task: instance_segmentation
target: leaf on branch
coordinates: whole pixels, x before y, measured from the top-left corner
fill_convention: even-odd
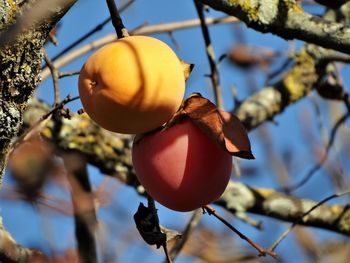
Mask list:
[[[219,109],[211,102],[197,93],[193,93],[184,103],[182,111],[209,137],[215,141],[220,147],[231,154],[231,155],[247,159],[253,159],[255,158],[252,153],[249,139],[246,131],[243,125],[237,117],[230,113]]]

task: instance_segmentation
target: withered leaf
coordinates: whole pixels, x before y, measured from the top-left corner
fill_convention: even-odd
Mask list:
[[[187,81],[190,76],[191,73],[195,65],[194,64],[190,64],[185,61],[181,59],[179,59],[182,67],[183,69],[185,80]]]
[[[223,124],[222,128],[223,128],[224,139],[226,148],[229,152],[235,152],[235,156],[247,159],[255,159],[254,155],[251,152],[251,147],[249,139],[246,131],[243,125],[239,119],[234,115],[232,113],[219,110],[220,117],[222,118]]]
[[[167,228],[161,225],[160,226],[161,232],[165,234],[166,234],[167,240],[165,241],[169,242],[173,240],[176,240],[182,237],[182,234],[175,230]]]
[[[219,109],[211,102],[197,93],[194,93],[184,102],[183,111],[204,133],[212,139],[223,149],[227,151],[232,155],[247,159],[255,159],[251,151],[251,145],[246,131],[243,125],[237,117],[230,113]]]

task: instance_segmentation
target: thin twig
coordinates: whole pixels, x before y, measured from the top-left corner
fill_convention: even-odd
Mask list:
[[[72,49],[91,36],[97,32],[102,30],[105,25],[111,21],[111,17],[108,17],[102,22],[96,26],[96,27],[85,34],[71,44],[52,58],[52,61],[55,61],[60,57],[65,54]],[[127,9],[135,0],[130,0],[124,4],[119,10],[120,14],[121,13]]]
[[[78,70],[76,71],[64,72],[60,72],[59,74],[59,78],[62,78],[70,76],[79,75],[80,73],[80,71]]]
[[[106,0],[111,17],[113,26],[114,26],[118,38],[122,38],[127,37],[129,36],[128,32],[123,23],[121,18],[117,7],[115,3],[115,0]]]
[[[197,209],[192,215],[185,229],[182,234],[181,238],[177,240],[176,244],[174,245],[169,253],[172,260],[176,260],[175,259],[180,252],[190,236],[190,235],[194,229],[199,223],[202,216],[202,211],[201,209]]]
[[[54,93],[54,105],[56,105],[59,103],[60,99],[60,95],[59,78],[59,72],[49,57],[45,49],[43,47],[42,50],[46,64],[50,70],[52,77],[53,81]]]
[[[42,123],[46,120],[54,113],[58,110],[63,108],[66,104],[79,98],[79,96],[73,97],[72,98],[69,94],[65,99],[54,107],[47,113],[40,117],[40,119],[34,124],[25,131],[14,143],[12,147],[12,149],[10,153],[20,144],[24,141],[30,138],[31,136],[37,129],[40,125]]]
[[[300,181],[295,184],[290,186],[284,187],[281,190],[285,192],[289,193],[298,189],[307,183],[313,176],[316,172],[320,170],[328,158],[329,152],[335,141],[336,136],[338,131],[341,126],[350,116],[350,112],[347,112],[347,113],[340,117],[336,122],[332,129],[330,134],[330,138],[328,143],[326,146],[325,152],[323,156],[319,162],[314,165]]]
[[[158,229],[159,232],[161,232],[160,226],[159,223],[159,218],[157,212],[157,211],[154,200],[151,196],[147,195],[148,207],[150,209],[151,209],[154,215],[154,217],[156,221],[156,225]],[[167,242],[165,241],[162,245],[166,258],[166,259],[168,263],[172,263],[172,260],[169,254],[167,247]]]
[[[132,35],[143,35],[159,33],[167,33],[172,31],[191,28],[200,25],[200,19],[192,19],[190,20],[153,25],[144,25],[140,27],[134,29],[129,33]],[[54,65],[58,68],[70,63],[72,61],[85,54],[106,44],[116,40],[115,34],[109,34],[109,35],[93,41],[80,47],[77,49],[61,57],[54,62]],[[212,25],[234,23],[239,22],[238,18],[225,16],[220,18],[206,18],[206,25]],[[49,70],[46,66],[41,72],[42,80],[45,80],[49,75]]]
[[[257,244],[242,233],[234,227],[217,213],[215,209],[208,205],[207,205],[203,207],[203,210],[206,211],[209,215],[213,215],[219,220],[223,223],[235,233],[242,239],[246,241],[254,248],[258,251],[260,256],[266,256],[266,254],[267,254],[274,258],[277,258],[277,254],[270,250],[267,250],[263,248],[259,245]]]
[[[284,72],[286,71],[286,70],[291,64],[293,60],[289,57],[285,59],[285,60],[279,68],[267,74],[266,81],[265,80],[265,85],[267,85],[276,77],[280,75]]]
[[[198,1],[199,0],[194,0],[195,6],[198,14],[199,20],[200,18],[202,32],[206,47],[206,52],[208,59],[211,71],[210,77],[211,77],[213,88],[215,101],[218,107],[221,108],[223,107],[223,103],[221,95],[219,76],[218,70],[216,62],[214,49],[211,42],[210,37],[209,31],[205,20],[203,9],[203,4]]]
[[[186,20],[177,22],[173,22],[161,24],[153,25],[145,25],[141,27],[135,29],[131,31],[131,35],[151,34],[162,33],[167,33],[172,32],[178,30],[191,28],[195,27],[200,26],[201,22],[200,19],[189,19],[191,20]],[[205,21],[206,25],[219,25],[221,24],[236,23],[240,21],[237,18],[229,16],[226,16],[218,18],[209,17],[205,18]]]
[[[50,30],[52,31],[49,32],[48,39],[54,46],[58,46],[59,44],[58,40],[55,35],[54,31]]]
[[[302,215],[301,215],[299,219],[295,220],[291,226],[284,232],[282,234],[271,246],[269,249],[270,251],[274,251],[276,248],[287,235],[292,231],[295,226],[302,222],[304,218],[317,208],[323,204],[327,202],[332,199],[346,195],[350,194],[350,189],[348,189],[348,190],[333,194],[334,195],[329,196],[322,200],[307,211]]]
[[[169,254],[167,247],[167,243],[166,242],[163,244],[163,248],[166,258],[166,259],[168,263],[172,263],[173,262]]]

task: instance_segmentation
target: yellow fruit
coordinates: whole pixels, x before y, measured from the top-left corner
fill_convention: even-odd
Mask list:
[[[88,59],[81,70],[78,84],[80,97],[85,111],[94,121],[104,128],[114,132],[135,134],[142,133],[155,129],[169,120],[181,105],[185,89],[185,80],[181,64],[173,50],[163,42],[155,38],[143,36],[132,36],[120,39],[101,48]]]

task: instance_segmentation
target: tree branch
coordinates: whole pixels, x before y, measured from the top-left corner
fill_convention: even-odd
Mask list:
[[[307,44],[294,57],[294,66],[283,75],[282,78],[273,85],[264,87],[246,99],[236,107],[233,111],[240,119],[244,124],[247,130],[253,129],[265,122],[273,119],[277,115],[283,112],[285,108],[301,99],[310,93],[317,85],[324,75],[328,63],[325,63],[324,58],[336,53],[336,52],[330,49],[325,49],[311,44]]]
[[[226,0],[199,0],[203,3],[215,9],[236,17],[245,22],[247,26],[264,33],[273,33],[285,39],[297,39],[324,47],[350,54],[350,28],[344,24],[330,21],[320,17],[311,15],[305,12],[295,1],[283,0],[268,0],[248,1]]]
[[[68,154],[63,154],[63,158],[67,169],[67,175],[70,186],[71,195],[74,211],[75,232],[79,255],[80,262],[89,263],[97,263],[97,255],[95,235],[97,224],[96,212],[90,183],[87,170],[87,164],[80,154],[74,153],[70,153]]]
[[[7,158],[13,138],[17,135],[22,125],[24,112],[27,107],[28,100],[32,97],[35,89],[41,80],[39,75],[41,68],[42,55],[41,50],[52,28],[77,0],[60,0],[51,1],[49,5],[44,0],[28,1],[24,4],[20,1],[5,1],[0,1],[0,63],[1,67],[0,76],[0,187],[7,162]],[[0,236],[0,258],[1,262],[27,262],[33,252],[16,244],[1,223]]]
[[[350,206],[334,205],[330,205],[322,204],[315,209],[306,217],[300,221],[300,217],[304,215],[309,210],[319,202],[306,199],[301,199],[270,189],[263,189],[253,188],[237,182],[231,182],[223,195],[216,203],[231,212],[244,211],[279,219],[293,223],[299,220],[299,224],[331,230],[345,235],[350,236],[350,221],[348,220],[350,216]]]

